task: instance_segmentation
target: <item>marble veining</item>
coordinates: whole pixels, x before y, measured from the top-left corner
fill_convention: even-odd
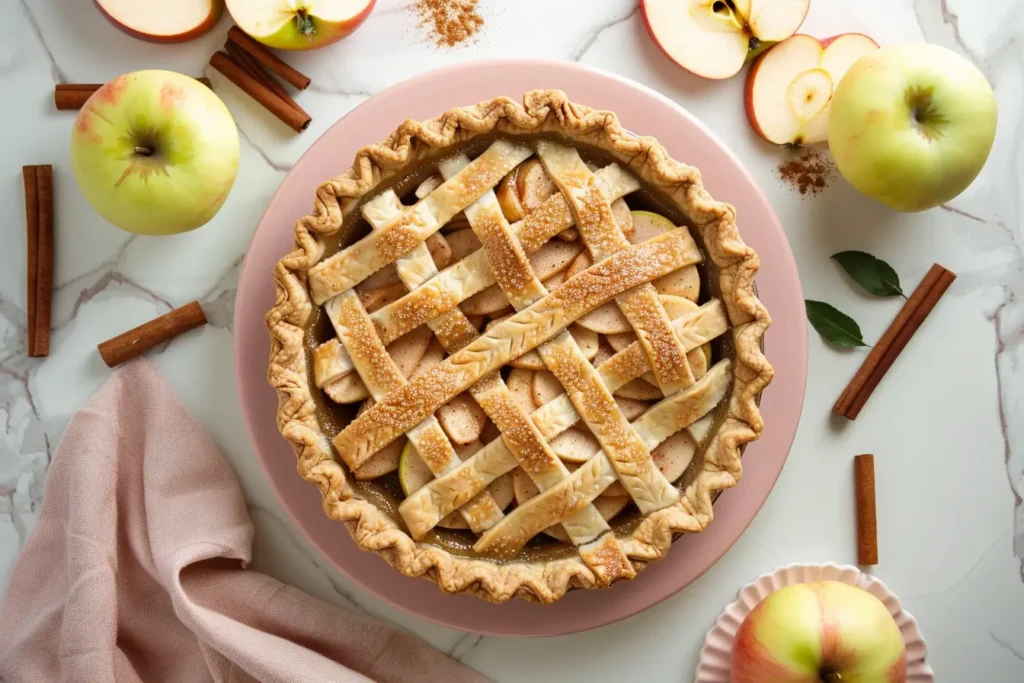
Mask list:
[[[841,180],[813,200],[804,200],[779,182],[775,170],[786,153],[762,142],[751,132],[742,109],[743,76],[720,82],[704,81],[677,68],[651,43],[635,0],[527,0],[517,3],[480,2],[485,25],[471,44],[438,50],[418,22],[409,0],[381,0],[361,30],[335,47],[288,58],[314,82],[298,99],[313,116],[311,130],[296,136],[213,71],[207,73],[237,120],[243,141],[240,177],[223,210],[208,226],[188,235],[164,238],[134,237],[110,227],[87,207],[70,174],[66,145],[72,114],[52,110],[52,88],[59,82],[99,82],[137,68],[167,68],[199,76],[230,25],[226,18],[210,34],[188,44],[167,47],[137,41],[115,30],[88,2],[20,1],[0,4],[0,83],[16,104],[0,111],[5,129],[0,205],[8,207],[7,241],[0,278],[0,411],[5,428],[0,444],[0,591],[19,549],[34,526],[49,463],[69,418],[108,376],[95,343],[195,298],[201,302],[211,324],[152,352],[153,359],[226,456],[245,490],[256,531],[253,565],[332,603],[411,629],[444,651],[498,681],[621,680],[642,667],[647,682],[689,680],[704,633],[738,588],[756,576],[788,562],[854,561],[850,458],[859,451],[876,453],[882,563],[874,569],[920,621],[939,680],[1024,681],[1024,237],[1021,226],[1024,167],[1024,17],[1013,0],[814,0],[802,31],[820,37],[859,30],[886,44],[927,40],[954,49],[978,65],[994,85],[1001,109],[996,145],[984,171],[968,192],[936,210],[914,215],[895,214],[860,196]],[[327,565],[292,529],[250,454],[231,373],[231,318],[240,265],[256,222],[282,178],[319,134],[360,102],[401,80],[444,64],[512,55],[572,60],[640,81],[690,109],[733,149],[765,190],[790,238],[807,297],[827,300],[855,316],[869,339],[880,335],[900,304],[862,296],[827,259],[841,249],[864,249],[890,261],[911,289],[935,260],[958,272],[958,279],[854,425],[829,418],[829,407],[861,361],[860,352],[840,353],[811,335],[809,383],[801,428],[786,468],[763,510],[732,551],[687,590],[630,620],[591,632],[541,640],[489,637],[457,632],[418,620],[366,594]],[[25,353],[25,269],[20,166],[47,162],[55,165],[58,227],[52,356],[30,360]]]

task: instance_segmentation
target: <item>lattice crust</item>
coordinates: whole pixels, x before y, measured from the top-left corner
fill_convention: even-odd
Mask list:
[[[712,519],[712,495],[739,480],[739,446],[756,438],[763,427],[755,399],[773,374],[758,345],[771,319],[752,291],[758,258],[738,237],[733,208],[709,198],[696,170],[671,159],[656,141],[627,134],[613,115],[573,104],[559,90],[527,92],[522,106],[504,97],[452,111],[427,122],[407,121],[384,142],[361,149],[351,170],[318,188],[314,213],[296,222],[296,248],[274,268],[278,299],[266,318],[272,341],[269,380],[279,394],[278,427],[297,450],[299,474],[320,487],[327,516],[345,522],[360,547],[377,552],[406,575],[433,577],[445,591],[473,593],[498,602],[519,595],[544,602],[556,601],[570,587],[599,587],[628,577],[667,551],[674,533],[701,531]],[[722,298],[670,311],[651,283],[700,262],[704,258],[685,227],[631,245],[618,226],[611,203],[639,188],[638,176],[678,205],[702,236]],[[345,476],[404,434],[435,477],[400,503],[403,526],[352,490]],[[442,178],[418,191],[419,202],[406,208],[390,190],[366,201],[378,184],[459,143],[495,130],[503,135],[474,160],[457,153],[437,164]],[[434,413],[466,390],[502,434],[462,462]],[[493,189],[507,173],[535,154],[557,191],[517,223],[507,223]],[[607,304],[616,306],[636,336],[619,339],[596,369],[589,360],[597,350],[593,337],[582,349],[568,328],[573,321]],[[650,452],[682,429],[706,447],[700,467],[682,492],[655,465]],[[541,408],[523,408],[497,370],[528,353],[531,365],[551,371],[565,392],[548,389]],[[589,260],[545,287],[528,259],[555,237],[581,240]],[[357,417],[333,439],[337,461],[315,415],[308,372],[332,398],[368,399]],[[416,541],[456,510],[477,538],[477,557],[456,556],[435,545]],[[439,271],[432,254],[437,232],[457,214],[482,246]],[[629,495],[645,518],[629,535],[617,536],[592,503],[612,485]],[[514,561],[517,553],[533,536],[558,524],[580,554],[546,563]],[[527,474],[540,493],[504,514],[487,486],[517,467]],[[429,329],[449,356],[411,374],[409,360],[388,353]],[[628,421],[612,394],[645,376],[662,399]],[[340,231],[345,216],[359,210],[373,228],[370,235],[325,258],[322,239]],[[581,422],[597,440],[574,456],[581,464],[571,473],[553,449],[553,441]],[[515,137],[550,132],[609,151],[619,162],[592,173],[573,148],[546,138]],[[338,337],[317,347],[309,369],[303,337],[315,305],[322,305]],[[458,305],[473,296],[496,310],[507,302],[514,310],[480,332]],[[370,314],[353,288],[369,279],[401,288]],[[707,369],[697,347],[730,332],[736,355]],[[712,421],[711,412],[725,400],[725,417]],[[690,370],[689,351],[702,362]]]

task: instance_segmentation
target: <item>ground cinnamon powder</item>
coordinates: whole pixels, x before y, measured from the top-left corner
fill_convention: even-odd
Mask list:
[[[800,152],[800,156],[788,160],[780,164],[777,170],[779,177],[787,184],[804,196],[812,196],[816,195],[828,186],[837,176],[837,170],[832,159],[827,152],[807,149]]]
[[[453,47],[469,40],[483,27],[484,22],[477,10],[478,0],[417,0],[412,7],[419,19],[418,25],[429,31],[432,42],[439,47]]]

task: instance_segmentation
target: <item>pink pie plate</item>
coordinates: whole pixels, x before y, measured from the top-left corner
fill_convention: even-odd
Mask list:
[[[347,114],[314,143],[286,177],[263,214],[242,267],[234,315],[235,370],[240,400],[255,453],[273,488],[297,529],[320,554],[344,575],[378,597],[420,617],[448,627],[482,634],[548,636],[587,630],[629,617],[677,593],[714,564],[737,540],[762,506],[784,465],[798,425],[804,395],[807,369],[807,335],[800,283],[789,244],[766,198],[733,154],[686,110],[654,91],[619,77],[569,63],[534,60],[502,60],[467,63],[426,73],[382,91]],[[715,519],[706,532],[679,538],[667,557],[650,565],[636,580],[598,591],[576,590],[551,606],[518,600],[497,606],[468,595],[444,595],[432,581],[404,577],[376,555],[359,550],[343,526],[325,517],[317,490],[296,474],[295,455],[275,426],[277,397],[266,381],[270,342],[262,318],[274,303],[272,266],[293,247],[293,221],[311,210],[316,186],[347,169],[359,147],[382,140],[405,118],[428,119],[450,108],[504,95],[515,97],[537,88],[561,88],[576,102],[617,112],[625,128],[658,138],[675,158],[698,167],[712,196],[736,206],[743,238],[760,254],[761,268],[757,281],[759,295],[772,315],[773,325],[765,337],[765,352],[775,369],[775,378],[761,399],[765,427],[762,438],[745,449],[743,482],[721,495],[715,506]]]
[[[862,588],[878,598],[887,608],[901,631],[907,652],[907,683],[934,683],[934,673],[926,661],[927,647],[915,619],[903,609],[899,600],[880,580],[864,573],[855,567],[831,564],[817,565],[803,565],[795,564],[781,568],[770,574],[763,575],[740,590],[738,600],[727,606],[707,635],[696,670],[695,683],[731,683],[729,670],[734,640],[740,626],[756,605],[773,592],[787,585],[820,581],[837,581]]]

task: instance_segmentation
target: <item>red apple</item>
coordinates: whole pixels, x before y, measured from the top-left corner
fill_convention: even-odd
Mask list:
[[[790,585],[775,591],[755,607],[740,627],[733,648],[730,680],[734,683],[837,683],[842,682],[905,683],[907,673],[906,650],[901,632],[884,604],[865,590],[841,582],[823,581],[814,583]]]
[[[228,9],[232,17],[240,28],[255,39],[272,48],[299,50],[319,48],[337,41],[351,33],[367,18],[377,0],[227,0]]]
[[[826,141],[829,111],[833,92],[844,74],[859,58],[878,49],[878,45],[869,37],[858,33],[849,33],[821,41],[810,36],[797,34],[772,47],[756,59],[748,72],[745,91],[745,102],[747,115],[756,132],[765,139],[776,144],[810,144]]]
[[[736,74],[751,55],[763,50],[765,45],[784,40],[794,34],[805,18],[811,0],[641,0],[642,13],[647,27],[657,45],[677,64],[700,76],[711,79],[724,79]]]
[[[100,12],[116,26],[134,37],[155,42],[167,43],[184,42],[201,36],[216,24],[224,9],[224,0],[162,0],[158,3],[144,2],[137,0],[95,0]]]

